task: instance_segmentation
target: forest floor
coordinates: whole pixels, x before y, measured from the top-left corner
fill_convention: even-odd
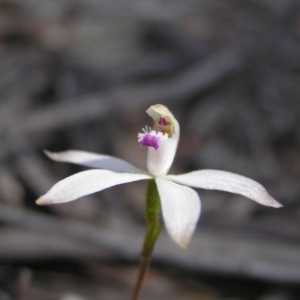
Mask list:
[[[142,182],[112,188],[66,204],[38,207],[34,201],[58,181],[85,168],[51,161],[42,153],[44,149],[55,151],[77,149],[117,156],[127,160],[141,168],[146,168],[146,151],[137,144],[137,135],[145,125],[153,126],[145,111],[151,104],[161,103],[169,107],[181,124],[181,139],[171,172],[176,174],[204,168],[231,171],[258,180],[284,207],[280,209],[264,207],[243,197],[223,192],[197,190],[202,200],[202,212],[197,229],[188,250],[177,249],[164,230],[156,247],[141,299],[230,300],[298,300],[300,293],[300,15],[299,0],[227,0],[147,1],[121,0],[53,0],[7,0],[0,2],[0,300],[59,300],[130,299],[138,272],[139,255],[145,230],[144,211],[146,183]]]

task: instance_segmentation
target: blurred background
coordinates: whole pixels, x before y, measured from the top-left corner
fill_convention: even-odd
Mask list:
[[[52,162],[45,157],[43,149],[54,151],[78,149],[118,156],[142,168],[146,168],[146,151],[137,144],[137,135],[145,125],[152,126],[152,121],[144,112],[150,105],[160,103],[168,106],[181,124],[181,138],[172,174],[207,168],[227,170],[253,178],[263,184],[274,198],[285,206],[281,209],[266,208],[242,197],[222,192],[197,190],[202,200],[202,214],[190,247],[186,252],[174,245],[164,230],[158,242],[141,299],[260,300],[298,300],[300,296],[300,185],[300,4],[298,0],[91,0],[0,0],[0,300],[60,300],[129,299],[138,273],[138,261],[145,231],[144,210],[146,182],[140,182],[112,188],[71,203],[47,207],[37,207],[34,201],[60,179],[85,169],[77,166]]]

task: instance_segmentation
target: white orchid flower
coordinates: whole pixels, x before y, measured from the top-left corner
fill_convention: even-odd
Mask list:
[[[214,170],[201,170],[179,175],[167,175],[173,162],[177,149],[180,133],[180,127],[176,119],[166,107],[160,104],[151,106],[146,112],[154,119],[154,125],[152,130],[147,127],[138,136],[138,141],[142,147],[148,147],[147,172],[139,169],[124,160],[110,156],[74,150],[56,153],[46,152],[49,157],[56,161],[73,163],[95,168],[97,169],[84,171],[71,176],[57,183],[44,195],[37,200],[37,204],[43,205],[68,202],[116,185],[141,180],[155,179],[161,202],[162,215],[167,230],[172,239],[181,247],[186,248],[195,229],[201,210],[200,199],[197,193],[189,187],[224,191],[242,195],[263,205],[274,207],[281,207],[282,205],[272,198],[261,184],[248,178],[229,172]]]

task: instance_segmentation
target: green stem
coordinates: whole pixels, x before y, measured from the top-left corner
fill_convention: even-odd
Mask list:
[[[147,230],[146,235],[144,240],[143,249],[141,254],[140,267],[139,273],[132,300],[138,300],[140,294],[147,270],[149,266],[153,250],[157,239],[160,233],[161,227],[161,221],[160,217],[161,209],[160,200],[155,180],[151,179],[148,183],[147,191],[146,208],[146,220]]]

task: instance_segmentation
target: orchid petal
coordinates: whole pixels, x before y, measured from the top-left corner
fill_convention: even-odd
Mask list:
[[[124,160],[111,156],[98,154],[84,151],[74,150],[65,151],[56,153],[45,150],[45,154],[51,159],[55,161],[72,163],[94,168],[100,169],[104,169],[117,172],[135,173],[142,174],[146,174],[146,172],[137,168],[131,164]]]
[[[180,128],[179,124],[171,112],[163,105],[158,104],[152,106],[146,111],[148,115],[152,117],[155,123],[161,117],[168,117],[171,121],[171,125],[172,129],[168,139],[162,140],[159,146],[159,149],[149,148],[148,151],[147,166],[149,173],[155,176],[159,176],[167,174],[172,164],[177,150],[180,134]]]
[[[192,189],[161,178],[156,178],[157,186],[161,201],[162,211],[163,217],[167,230],[171,237],[177,244],[183,248],[187,248],[188,245],[194,231],[200,215],[201,206],[200,203],[200,199],[197,193]]]
[[[142,174],[116,173],[111,171],[105,170],[100,170],[90,170],[81,172],[66,178],[62,180],[56,184],[44,195],[39,198],[36,203],[40,205],[45,205],[59,203],[63,203],[71,201],[76,199],[102,190],[113,186],[121,184],[141,180],[148,179],[152,178],[148,175]]]
[[[282,205],[270,196],[266,190],[262,185],[255,181],[249,178],[236,174],[230,172],[215,170],[201,170],[179,175],[171,175],[165,176],[165,178],[177,183],[187,185],[193,187],[206,189],[213,190],[217,190],[240,194],[263,205],[275,207],[282,207]]]

